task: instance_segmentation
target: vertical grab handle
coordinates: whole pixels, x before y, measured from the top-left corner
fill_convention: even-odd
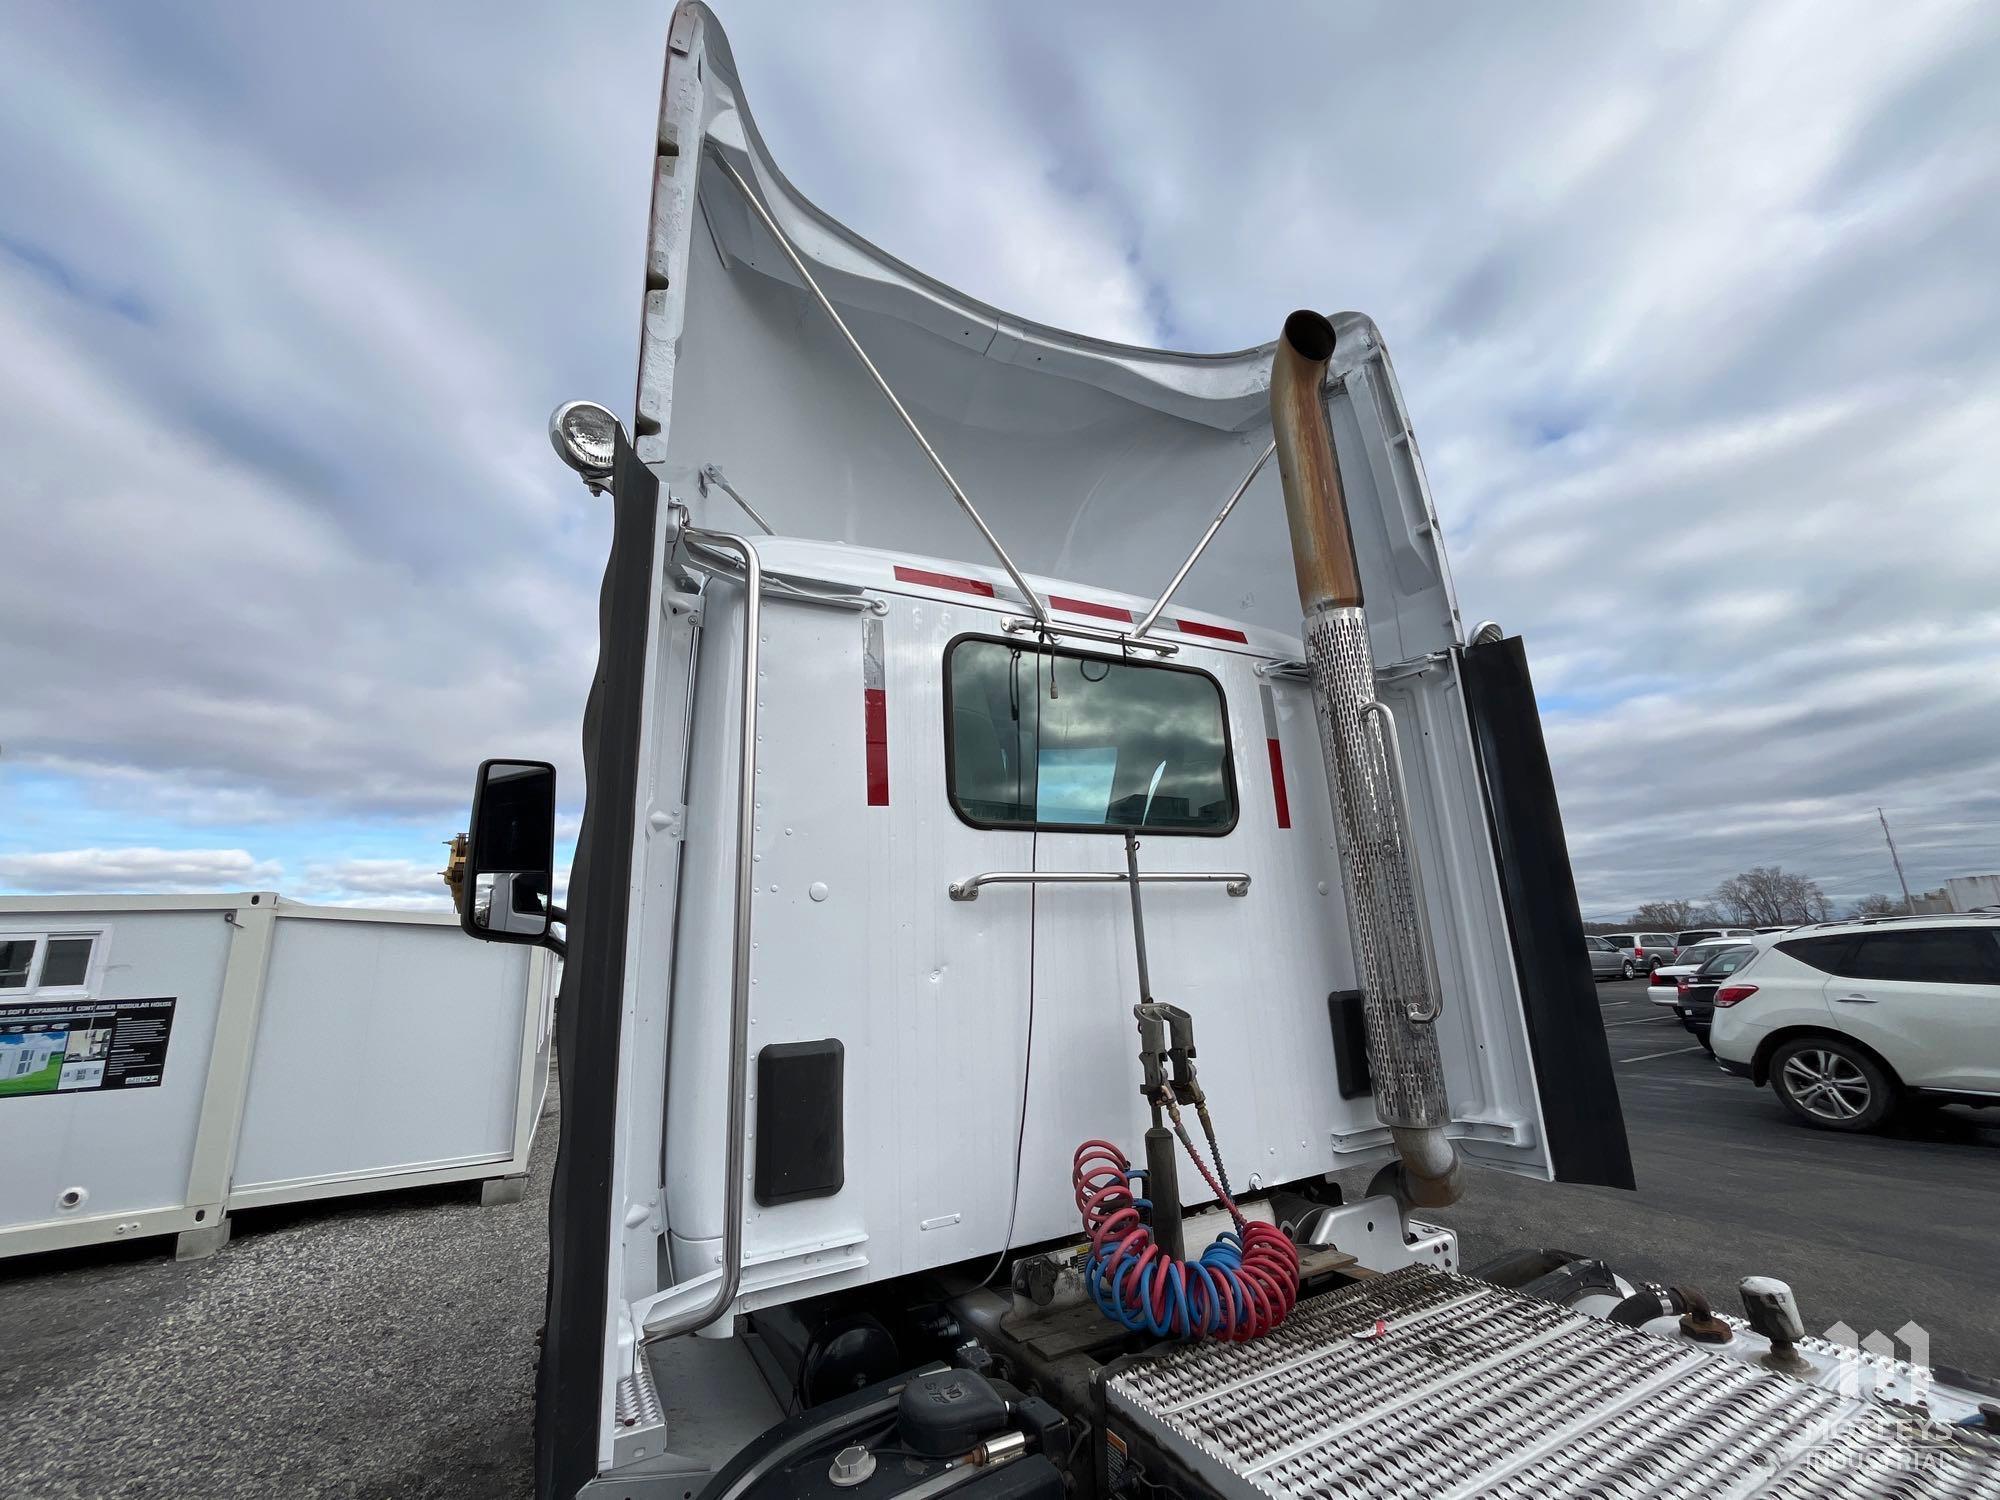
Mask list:
[[[728,1081],[729,1097],[725,1158],[724,1227],[719,1280],[704,1302],[645,1325],[646,1340],[666,1339],[699,1329],[731,1312],[741,1280],[744,1200],[747,1070],[758,725],[758,672],[763,578],[758,552],[752,542],[738,535],[687,528],[683,537],[737,554],[742,563],[744,595],[741,711],[737,729],[738,776],[733,893]]]
[[[1421,857],[1413,832],[1397,722],[1388,704],[1372,699],[1359,708],[1362,719],[1377,718],[1381,732],[1393,813],[1409,866],[1419,940],[1429,982],[1427,1004],[1406,1007],[1405,1012],[1410,1022],[1424,1024],[1434,1022],[1441,1011],[1441,990],[1425,906],[1425,887]]]

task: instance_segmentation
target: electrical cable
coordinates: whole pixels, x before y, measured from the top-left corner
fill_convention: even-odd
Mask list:
[[[988,1286],[999,1273],[1011,1252],[1011,1243],[1017,1220],[1031,1077],[1036,1007],[1036,945],[1038,884],[1031,882],[1029,888],[1028,996],[1022,1079],[1007,1226],[999,1253],[980,1285]],[[1038,650],[1036,657],[1036,682],[1034,726],[1034,742],[1039,756],[1041,703],[1040,694],[1040,666],[1046,655]],[[1038,870],[1039,824],[1031,824],[1030,871]],[[1017,807],[1020,770],[1017,766]],[[1018,667],[1018,651],[1014,658]]]

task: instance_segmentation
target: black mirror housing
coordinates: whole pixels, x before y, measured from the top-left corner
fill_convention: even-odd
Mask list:
[[[555,800],[555,768],[549,762],[490,758],[479,766],[471,810],[460,914],[463,931],[482,940],[546,945],[552,943]]]

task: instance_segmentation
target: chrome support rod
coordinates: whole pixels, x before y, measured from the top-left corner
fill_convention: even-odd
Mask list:
[[[885,600],[848,585],[803,575],[762,570],[762,590],[766,599],[780,599],[866,613],[887,614],[888,606]],[[682,548],[687,565],[700,571],[736,579],[744,576],[740,564],[723,558],[696,540],[689,540]],[[702,533],[693,530],[693,536],[698,538]]]
[[[1158,599],[1133,632],[1131,638],[1135,642],[1143,638],[1156,622],[1163,610],[1257,476],[1276,451],[1275,440],[1254,462],[1174,575]]]
[[[1003,632],[1010,634],[1033,634],[1059,639],[1065,637],[1098,641],[1128,649],[1138,649],[1164,656],[1178,654],[1179,646],[1161,641],[1140,641],[1127,633],[1057,621],[1046,626],[1031,617],[1021,616],[1006,616],[1000,621]]]
[[[976,900],[982,887],[990,885],[1062,884],[1126,884],[1134,878],[1127,872],[1080,872],[1020,871],[981,873],[950,885],[948,890],[951,900],[965,902]],[[1230,896],[1241,897],[1248,894],[1253,877],[1243,872],[1205,872],[1140,872],[1136,879],[1146,883],[1222,884]]]
[[[704,496],[711,485],[719,489],[732,500],[768,535],[776,535],[774,529],[729,482],[718,465],[706,464],[698,471],[697,484]]]
[[[739,785],[736,810],[736,858],[733,905],[724,1225],[719,1282],[704,1302],[645,1328],[647,1340],[671,1338],[706,1326],[731,1311],[741,1279],[746,1133],[747,1058],[751,977],[751,920],[758,730],[758,680],[762,576],[757,550],[747,539],[730,534],[689,528],[682,535],[703,545],[735,552],[742,561],[744,590],[742,700],[738,734]]]
[[[1130,889],[1140,1002],[1150,1004],[1152,1000],[1141,896],[1141,875],[1137,861],[1138,842],[1135,833],[1128,829],[1125,834],[1125,848],[1127,864],[1127,877]]]
[[[806,266],[802,258],[767,208],[736,168],[718,150],[714,158],[736,184],[748,205],[768,230],[819,305],[831,319],[954,496],[961,508],[979,531],[1041,624],[1050,624],[1050,616],[1041,601],[972,502]]]

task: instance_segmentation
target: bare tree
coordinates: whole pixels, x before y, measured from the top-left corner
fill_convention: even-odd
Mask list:
[[[1865,896],[1854,902],[1848,914],[1849,919],[1858,919],[1904,915],[1906,909],[1903,902],[1885,894],[1877,893]]]
[[[1818,881],[1774,867],[1754,867],[1719,884],[1711,899],[1734,920],[1745,925],[1770,925],[1825,920],[1830,916],[1830,904]]]
[[[1676,931],[1717,921],[1716,916],[1705,904],[1684,899],[1651,901],[1635,909],[1630,925],[1651,930]]]

